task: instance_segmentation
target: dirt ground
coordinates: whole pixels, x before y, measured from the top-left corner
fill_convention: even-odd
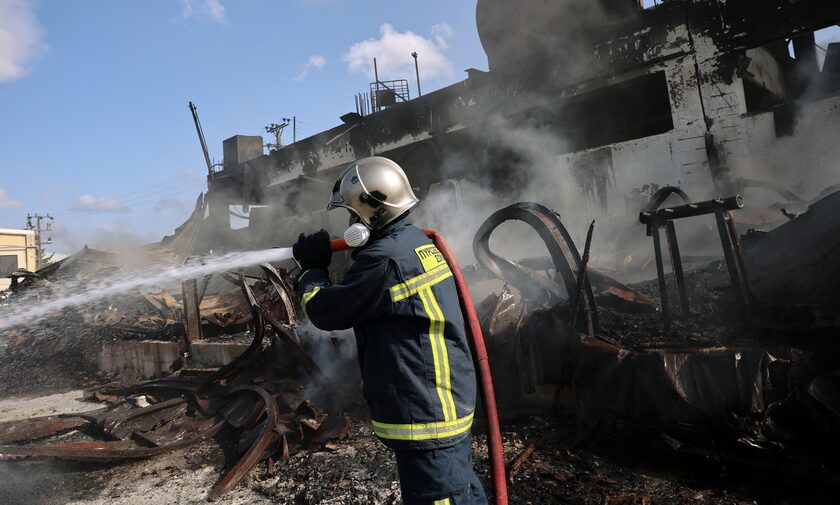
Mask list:
[[[833,491],[814,484],[773,475],[762,476],[708,462],[691,462],[674,458],[659,450],[646,433],[622,424],[604,428],[579,443],[574,415],[566,413],[555,418],[531,416],[503,424],[506,461],[511,461],[530,443],[537,448],[516,474],[509,490],[510,504],[579,504],[584,505],[691,504],[739,505],[754,504],[806,505],[836,503]],[[224,431],[214,439],[196,446],[147,460],[114,464],[85,464],[49,461],[0,463],[0,504],[72,505],[187,504],[205,503],[207,494],[225,467],[236,461],[234,438]],[[351,423],[351,437],[333,450],[304,451],[277,465],[270,474],[265,463],[258,465],[241,485],[217,502],[228,505],[260,504],[329,505],[400,504],[400,495],[395,466],[389,451],[375,439],[364,416],[363,407],[348,413]],[[0,401],[0,421],[61,412],[89,410],[93,404],[79,401],[80,390],[46,397]],[[488,491],[490,488],[485,437],[478,432],[474,439],[475,466]]]

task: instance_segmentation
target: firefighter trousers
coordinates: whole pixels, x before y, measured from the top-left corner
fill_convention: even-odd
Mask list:
[[[451,447],[443,449],[419,450],[399,450],[395,453],[404,505],[487,505],[488,501],[481,483],[473,468],[471,436]]]

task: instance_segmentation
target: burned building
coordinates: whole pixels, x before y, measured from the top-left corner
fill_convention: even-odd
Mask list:
[[[243,205],[250,210],[248,228],[227,234],[233,244],[272,245],[291,239],[275,226],[279,218],[295,215],[318,227],[328,224],[320,212],[338,171],[353,159],[380,154],[400,162],[423,196],[444,181],[481,179],[494,188],[517,184],[524,175],[512,167],[537,163],[557,177],[546,182],[580,194],[602,219],[634,216],[659,186],[685,187],[695,200],[736,193],[753,184],[789,185],[815,197],[822,189],[802,179],[819,178],[820,184],[840,182],[836,169],[825,166],[825,148],[840,129],[839,44],[829,45],[821,72],[813,32],[840,22],[840,6],[834,1],[664,0],[646,9],[636,0],[602,0],[598,2],[478,0],[476,16],[479,34],[489,61],[489,73],[471,69],[466,80],[391,107],[377,108],[374,90],[372,114],[363,107],[341,117],[344,124],[263,155],[261,137],[233,136],[224,142],[224,165],[209,176],[209,215],[214,229],[229,229],[229,205]],[[540,148],[548,157],[524,161],[516,135],[518,129],[534,130],[556,141]],[[779,159],[781,153],[795,153],[795,158]]]
[[[338,172],[356,158],[382,154],[402,164],[424,202],[448,191],[448,213],[472,203],[458,198],[461,185],[476,181],[496,196],[480,227],[465,229],[477,264],[462,269],[472,287],[488,279],[502,280],[501,290],[475,297],[477,336],[485,342],[501,418],[512,503],[743,503],[833,503],[840,472],[835,456],[840,449],[840,361],[837,357],[840,304],[838,135],[840,131],[840,44],[831,44],[820,67],[814,32],[840,22],[840,4],[833,0],[663,0],[648,7],[636,0],[558,1],[478,0],[476,18],[490,71],[469,70],[466,80],[408,101],[378,82],[337,127],[264,154],[262,137],[235,135],[224,142],[224,164],[209,169],[208,194],[199,197],[191,218],[158,246],[172,261],[202,263],[199,252],[262,248],[291,243],[302,230],[327,227],[337,234],[344,228],[341,214],[327,217],[323,208]],[[106,361],[116,362],[149,342],[124,340],[126,332],[173,334],[153,352],[172,358],[139,382],[92,386],[88,396],[112,404],[100,411],[0,423],[0,460],[50,458],[87,461],[140,459],[200,446],[223,429],[232,432],[222,478],[206,486],[212,500],[244,483],[262,497],[306,503],[396,503],[393,474],[373,447],[364,414],[319,410],[308,401],[313,396],[351,398],[358,384],[320,368],[336,356],[343,334],[317,352],[298,315],[291,273],[278,263],[256,271],[226,270],[184,280],[176,293],[142,291],[129,310],[109,302],[101,325],[123,332]],[[735,491],[723,477],[701,492],[693,478],[674,478],[671,465],[658,477],[638,463],[654,447],[723,475],[732,467],[749,468],[767,479]],[[509,261],[490,246],[491,236],[506,221],[526,222],[550,255]],[[246,328],[240,356],[217,368],[205,368],[196,342]],[[646,282],[611,277],[613,264],[637,261],[628,254],[611,263],[605,250],[630,238],[643,242]],[[705,256],[677,235],[688,217],[712,216],[701,240],[716,247],[716,256]],[[585,242],[571,240],[577,216],[614,238],[592,242],[592,226]],[[770,207],[736,194],[755,189],[773,193],[786,207]],[[483,442],[491,438],[477,427],[476,461],[484,479],[489,476]],[[237,286],[218,293],[209,289],[211,275]],[[525,196],[518,188],[541,188],[530,202],[507,203]],[[155,486],[180,486],[178,478],[161,477]],[[232,229],[231,214],[247,220],[248,227]],[[814,490],[830,501],[807,501]],[[672,272],[665,272],[664,249],[669,253]],[[763,225],[772,232],[743,234]],[[70,270],[74,259],[52,268]],[[361,478],[347,470],[362,465]],[[773,496],[780,489],[796,499]]]

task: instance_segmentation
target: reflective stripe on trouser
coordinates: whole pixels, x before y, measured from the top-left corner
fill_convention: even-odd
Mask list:
[[[446,499],[434,501],[434,505],[450,505],[451,503],[449,498],[446,498]]]
[[[462,418],[448,421],[425,423],[395,424],[372,421],[375,434],[381,438],[391,440],[416,441],[425,440],[440,440],[457,436],[466,432],[471,428],[474,414],[470,413]]]

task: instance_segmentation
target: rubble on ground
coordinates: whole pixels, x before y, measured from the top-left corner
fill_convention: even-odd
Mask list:
[[[164,378],[127,384],[108,385],[90,390],[87,397],[109,403],[107,407],[74,414],[45,416],[0,424],[0,461],[44,458],[88,462],[116,461],[148,458],[194,445],[214,437],[224,429],[238,429],[240,458],[209,491],[209,500],[215,500],[239,483],[257,463],[267,460],[269,469],[308,447],[324,447],[347,437],[349,427],[342,413],[327,413],[313,404],[303,384],[293,379],[304,369],[311,377],[312,383],[325,388],[332,383],[300,346],[292,323],[297,322],[296,309],[291,302],[288,285],[272,267],[266,266],[274,289],[285,291],[276,298],[285,301],[280,322],[257,301],[249,279],[242,275],[238,279],[244,297],[249,301],[255,326],[254,338],[248,350],[218,370],[185,369]],[[267,327],[272,329],[270,345],[263,345]],[[333,385],[336,393],[342,388]]]
[[[727,231],[735,262],[719,260],[683,272],[681,280],[661,269],[661,278],[627,285],[594,268],[580,269],[584,262],[558,215],[537,204],[517,204],[495,213],[477,233],[474,246],[480,267],[465,269],[473,283],[496,276],[505,284],[477,306],[491,361],[509,470],[511,503],[649,504],[662,503],[830,503],[831,490],[840,485],[835,457],[840,423],[840,365],[830,335],[837,331],[833,283],[836,267],[837,192],[772,231],[746,235]],[[245,353],[219,369],[191,369],[188,351],[178,370],[157,379],[91,387],[85,397],[106,404],[96,411],[0,423],[0,459],[110,461],[152,458],[148,464],[124,463],[118,466],[60,466],[71,495],[87,474],[101,480],[99,498],[129,504],[143,485],[170,490],[188,484],[202,497],[183,498],[184,503],[217,497],[229,503],[400,503],[397,479],[391,455],[370,433],[356,382],[331,379],[310,356],[306,339],[297,336],[298,317],[286,274],[265,264],[262,276],[233,273],[221,277],[236,285],[249,313],[246,327],[254,339]],[[489,237],[498,225],[511,218],[528,222],[547,245],[551,257],[511,261],[489,251]],[[199,289],[200,281],[182,286],[181,302],[173,295],[142,296],[149,305],[182,310],[180,343],[186,348],[204,338],[206,308],[189,289]],[[474,441],[477,470],[490,490],[487,454],[479,420]],[[663,293],[676,307],[667,326],[663,317]],[[783,307],[808,315],[778,324]],[[722,230],[738,230],[736,211],[724,216]],[[807,247],[810,236],[819,238],[818,248]],[[141,486],[124,482],[128,478],[149,481]],[[756,279],[771,269],[780,277]],[[24,462],[0,464],[11,471]],[[799,275],[796,283],[784,281],[786,275]],[[189,303],[196,306],[191,329]],[[94,503],[74,494],[77,503]]]
[[[538,293],[537,272],[484,252],[491,230],[506,219],[520,219],[532,225],[551,251],[569,251],[567,235],[553,211],[539,208],[540,220],[530,219],[533,205],[523,215],[521,203],[498,212],[476,236],[477,258],[509,284],[481,304],[480,308],[502,413],[565,408],[576,412],[582,439],[622,421],[647,429],[650,439],[674,454],[806,479],[827,486],[840,486],[840,467],[836,465],[837,433],[840,428],[840,361],[825,330],[837,332],[836,319],[828,317],[787,319],[786,335],[779,333],[777,314],[767,308],[780,302],[777,289],[787,284],[784,305],[826,312],[838,290],[827,288],[835,278],[836,256],[825,251],[836,251],[840,240],[826,229],[839,230],[836,220],[840,192],[815,203],[807,212],[763,236],[753,237],[749,263],[715,262],[677,279],[676,286],[668,286],[660,267],[660,280],[620,288],[626,300],[649,300],[659,306],[658,314],[644,313],[632,305],[598,304],[593,288],[586,287],[577,326],[569,294],[575,282],[562,276],[562,271],[575,272],[580,262],[575,250],[552,256],[565,299]],[[666,292],[673,301],[681,282],[691,315],[673,314],[674,321],[662,314]],[[737,237],[720,233],[724,247],[733,247],[733,256],[742,254]],[[762,272],[765,280],[738,279],[732,268],[740,274]],[[596,272],[590,283],[612,284],[608,277]],[[734,230],[734,214],[724,217],[733,226],[720,229]],[[766,250],[761,262],[751,259]],[[810,237],[822,242],[811,248]],[[742,282],[743,292],[732,286]]]

